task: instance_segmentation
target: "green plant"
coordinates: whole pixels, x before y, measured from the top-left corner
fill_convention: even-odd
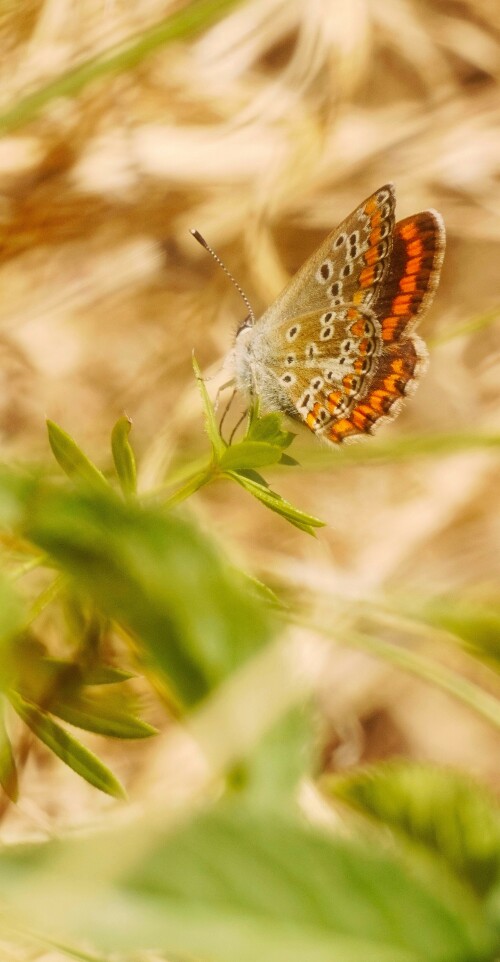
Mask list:
[[[60,722],[116,738],[150,738],[156,731],[139,717],[132,675],[145,673],[175,720],[165,761],[171,792],[130,824],[90,833],[84,842],[70,839],[5,848],[0,853],[0,890],[4,904],[2,921],[4,937],[57,948],[69,957],[100,960],[107,951],[132,953],[152,947],[185,959],[331,960],[492,960],[498,955],[500,818],[497,803],[483,789],[458,774],[402,761],[318,783],[326,804],[341,805],[350,828],[348,841],[306,823],[295,802],[298,784],[313,773],[315,757],[307,678],[297,678],[290,652],[280,639],[288,624],[299,622],[321,634],[341,611],[331,607],[326,618],[314,621],[233,566],[177,505],[209,482],[233,481],[287,521],[310,534],[322,523],[279,498],[259,473],[264,466],[295,464],[286,452],[294,437],[282,429],[278,416],[250,413],[244,438],[230,447],[221,438],[210,401],[195,365],[205,409],[211,455],[177,487],[138,496],[129,420],[121,418],[112,431],[112,447],[118,490],[58,425],[48,422],[50,446],[68,481],[4,467],[0,473],[0,515],[6,573],[2,583],[1,642],[2,713],[0,779],[12,801],[20,792],[15,750],[8,739],[9,711],[14,710],[35,735],[78,774],[102,791],[118,796],[125,794],[115,775]],[[368,605],[362,613],[363,631],[342,612],[340,640],[374,653],[459,697],[498,727],[500,716],[494,699],[478,686],[421,654],[380,639],[381,612]],[[184,785],[175,750],[177,738],[205,760],[196,778]],[[53,652],[40,626],[49,614],[66,627],[62,652]],[[37,573],[44,585],[31,599],[22,601],[16,583]],[[392,611],[400,627],[420,625],[410,615]],[[466,638],[474,634],[474,609],[467,608]],[[438,619],[435,608],[425,616],[432,632]],[[460,616],[445,626],[460,636]],[[81,950],[82,938],[93,946],[90,955]]]

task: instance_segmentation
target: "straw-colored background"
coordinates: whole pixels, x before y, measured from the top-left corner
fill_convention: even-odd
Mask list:
[[[496,0],[455,3],[405,0],[247,0],[194,38],[170,43],[130,70],[90,83],[76,98],[53,99],[38,117],[0,139],[1,200],[0,423],[3,459],[49,460],[44,424],[47,415],[71,433],[103,469],[110,465],[109,433],[124,409],[132,417],[143,490],[163,482],[171,466],[206,450],[200,401],[190,366],[193,348],[205,372],[218,369],[246,310],[219,270],[189,235],[188,227],[197,226],[233,270],[259,314],[328,231],[373,190],[390,179],[397,185],[399,218],[433,205],[445,218],[448,244],[441,286],[421,332],[433,345],[429,373],[399,419],[365,444],[367,461],[351,464],[302,436],[297,443],[303,467],[268,474],[279,493],[329,522],[316,541],[295,530],[234,487],[223,483],[193,497],[190,507],[242,565],[263,579],[286,581],[289,591],[319,590],[331,605],[333,626],[338,605],[416,600],[437,593],[490,600],[498,590],[500,529],[497,453],[487,447],[421,456],[376,463],[368,459],[377,446],[397,454],[399,441],[427,436],[499,437],[499,331],[494,312],[500,302],[500,17]],[[327,764],[334,767],[395,753],[460,765],[496,783],[498,739],[486,725],[443,695],[359,653],[335,651],[320,696],[329,727]],[[25,0],[0,4],[0,88],[4,110],[84,59],[146,29],[181,6],[167,1]],[[40,751],[34,751],[25,780],[24,815],[49,827],[59,819],[77,820],[107,801]],[[148,746],[113,745],[89,736],[88,742],[133,786],[133,773],[147,766]]]

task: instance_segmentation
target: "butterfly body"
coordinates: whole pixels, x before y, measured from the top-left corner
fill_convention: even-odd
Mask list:
[[[413,333],[415,323],[429,305],[438,283],[446,239],[442,219],[435,211],[426,211],[395,224],[395,190],[389,183],[366,200],[320,245],[266,312],[253,324],[248,320],[239,328],[232,354],[236,386],[251,398],[258,397],[264,411],[278,410],[306,424],[318,437],[335,444],[368,433],[397,414],[404,397],[411,393],[426,368],[427,351],[422,340]]]

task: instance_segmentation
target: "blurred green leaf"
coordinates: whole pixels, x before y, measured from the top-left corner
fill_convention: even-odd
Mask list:
[[[225,11],[236,5],[239,0],[193,0],[188,4],[158,23],[141,32],[138,36],[114,46],[96,56],[91,57],[37,90],[21,98],[12,106],[0,113],[0,134],[14,129],[34,119],[46,105],[63,97],[75,96],[88,85],[103,77],[131,70],[155,51],[167,43],[194,35],[220,18]]]
[[[293,525],[309,534],[314,535],[314,528],[323,527],[326,523],[296,508],[268,487],[257,482],[250,477],[248,473],[244,474],[234,471],[227,472],[227,476],[231,477],[251,494],[273,511],[279,514]]]
[[[18,779],[16,766],[11,744],[6,727],[5,720],[5,700],[2,696],[0,706],[0,784],[7,795],[13,802],[17,802],[18,798]]]
[[[114,667],[102,664],[98,664],[83,670],[83,684],[91,686],[104,686],[123,682],[131,679],[136,676],[131,672]]]
[[[234,789],[244,792],[245,799],[250,800],[254,809],[269,810],[276,809],[282,813],[287,808],[293,810],[297,804],[296,794],[300,781],[312,771],[313,743],[313,729],[310,711],[301,706],[293,708],[270,730],[264,735],[256,749],[250,757],[236,766],[230,774],[230,782]]]
[[[105,793],[118,798],[125,798],[126,795],[122,786],[111,772],[99,759],[45,713],[41,711],[35,706],[26,701],[18,694],[12,691],[7,695],[12,706],[19,716],[40,740],[70,768],[92,785]]]
[[[452,633],[465,644],[466,648],[482,659],[498,668],[500,664],[500,607],[494,604],[454,597],[433,599],[429,601],[424,600],[417,606],[410,604],[409,610],[414,618]]]
[[[56,424],[50,420],[47,420],[47,426],[50,446],[57,461],[62,469],[71,480],[80,482],[100,488],[109,488],[108,483],[100,471],[87,457],[72,438]]]
[[[101,613],[118,621],[142,643],[143,657],[163,673],[163,681],[186,706],[197,702],[270,639],[270,624],[268,615],[255,597],[250,595],[210,541],[191,522],[153,508],[146,509],[134,502],[123,502],[109,489],[67,490],[32,479],[29,492],[20,487],[19,496],[23,501],[25,517],[21,526],[25,535],[49,554],[54,561],[94,603]]]
[[[132,712],[132,706],[128,704],[129,700],[122,692],[111,692],[107,689],[100,692],[77,692],[66,698],[55,696],[50,702],[49,708],[51,713],[74,726],[89,731],[111,737],[123,739],[139,739],[149,737],[157,733],[157,729],[138,718]]]
[[[500,809],[497,802],[484,788],[461,773],[443,770],[433,766],[402,761],[394,761],[359,772],[329,779],[327,785],[333,795],[373,820],[438,855],[463,883],[468,883],[482,898],[500,879]]]
[[[136,466],[134,453],[129,441],[129,436],[132,425],[131,419],[123,415],[116,423],[113,429],[111,439],[113,456],[115,467],[122,491],[125,496],[135,495],[137,487]]]
[[[268,812],[242,806],[205,814],[167,838],[159,834],[148,840],[148,852],[136,853],[135,864],[106,888],[100,878],[109,879],[114,850],[120,843],[120,834],[111,839],[101,832],[98,838],[15,848],[10,846],[0,854],[0,891],[5,909],[30,925],[43,924],[43,932],[56,931],[74,939],[92,940],[96,948],[114,953],[154,950],[158,953],[215,962],[327,962],[480,962],[494,959],[499,946],[496,933],[477,903],[455,892],[434,893],[395,860],[372,845],[369,852],[276,811]],[[120,846],[132,844],[130,824]],[[145,834],[140,824],[135,829],[135,840]]]

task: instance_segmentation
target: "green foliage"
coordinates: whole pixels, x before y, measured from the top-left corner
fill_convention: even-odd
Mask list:
[[[123,415],[116,423],[113,429],[111,439],[113,457],[116,471],[124,496],[127,497],[136,494],[137,484],[135,455],[128,439],[132,425],[131,419]]]
[[[80,841],[6,849],[0,856],[0,892],[5,905],[27,924],[62,933],[66,940],[91,939],[97,950],[131,953],[148,948],[185,959],[260,962],[328,962],[336,958],[351,962],[476,962],[494,958],[498,940],[485,911],[459,891],[436,893],[425,886],[403,863],[372,844],[370,851],[305,824],[299,817],[242,804],[223,805],[195,817],[174,832],[149,831],[143,820],[133,827]],[[73,884],[66,886],[60,872],[63,866]],[[110,866],[119,865],[110,880]]]
[[[205,810],[200,813],[200,785],[182,803],[183,824],[168,793],[160,811],[133,818],[126,827],[89,835],[84,839],[0,849],[0,891],[5,909],[0,933],[9,936],[9,918],[16,917],[16,932],[70,956],[81,959],[80,940],[101,953],[142,953],[150,948],[180,960],[206,962],[332,962],[494,962],[500,951],[500,825],[497,804],[479,787],[456,774],[404,763],[376,767],[331,781],[327,791],[345,804],[351,841],[339,840],[332,832],[306,825],[296,807],[299,789],[314,767],[314,727],[303,689],[279,657],[278,628],[296,622],[319,634],[332,634],[335,617],[316,624],[285,605],[267,586],[235,569],[203,530],[174,507],[206,484],[222,480],[236,483],[283,518],[311,535],[323,523],[284,501],[259,473],[261,468],[296,464],[287,452],[293,440],[277,415],[251,410],[242,439],[230,445],[223,438],[197,366],[211,453],[168,498],[138,495],[129,419],[120,417],[110,437],[116,477],[102,473],[68,434],[52,422],[48,424],[50,447],[67,478],[54,480],[20,471],[0,470],[0,522],[20,575],[39,567],[41,589],[24,607],[7,578],[0,582],[0,785],[14,803],[18,797],[20,773],[10,736],[12,713],[55,755],[91,785],[118,799],[126,792],[110,769],[60,722],[102,736],[125,740],[152,737],[156,730],[142,719],[133,676],[141,670],[198,743],[205,762]],[[352,644],[451,693],[498,725],[498,703],[487,691],[422,654],[369,633],[335,629],[336,640]],[[494,664],[497,627],[496,608],[457,609],[424,605],[423,621],[453,631],[471,649],[485,651]],[[52,617],[65,635],[57,652],[44,636],[44,620]],[[371,820],[370,834],[359,832],[360,813]],[[119,655],[108,643],[120,637]]]
[[[291,524],[309,534],[314,535],[315,529],[325,525],[321,520],[296,508],[271,489],[267,483],[255,469],[279,463],[293,467],[297,462],[284,453],[294,439],[293,434],[282,429],[280,415],[272,413],[260,417],[257,404],[250,410],[246,432],[241,441],[228,445],[223,439],[218,428],[214,409],[209,397],[196,360],[193,359],[194,372],[197,378],[204,407],[206,428],[212,447],[212,459],[207,468],[198,473],[185,487],[186,496],[209,481],[218,478],[233,479],[249,493],[272,511],[280,515]],[[174,496],[173,503],[179,500]]]
[[[194,0],[184,7],[132,39],[88,59],[44,86],[28,94],[0,114],[0,134],[9,132],[31,121],[50,103],[61,98],[75,96],[88,85],[106,77],[132,70],[146,58],[165,45],[194,35],[208,26],[238,2],[238,0]]]
[[[500,809],[497,802],[480,786],[459,773],[442,770],[433,766],[396,761],[353,774],[332,779],[329,783],[333,795],[367,816],[380,825],[425,848],[440,858],[462,883],[468,883],[479,896],[484,896],[496,884],[500,883]]]

